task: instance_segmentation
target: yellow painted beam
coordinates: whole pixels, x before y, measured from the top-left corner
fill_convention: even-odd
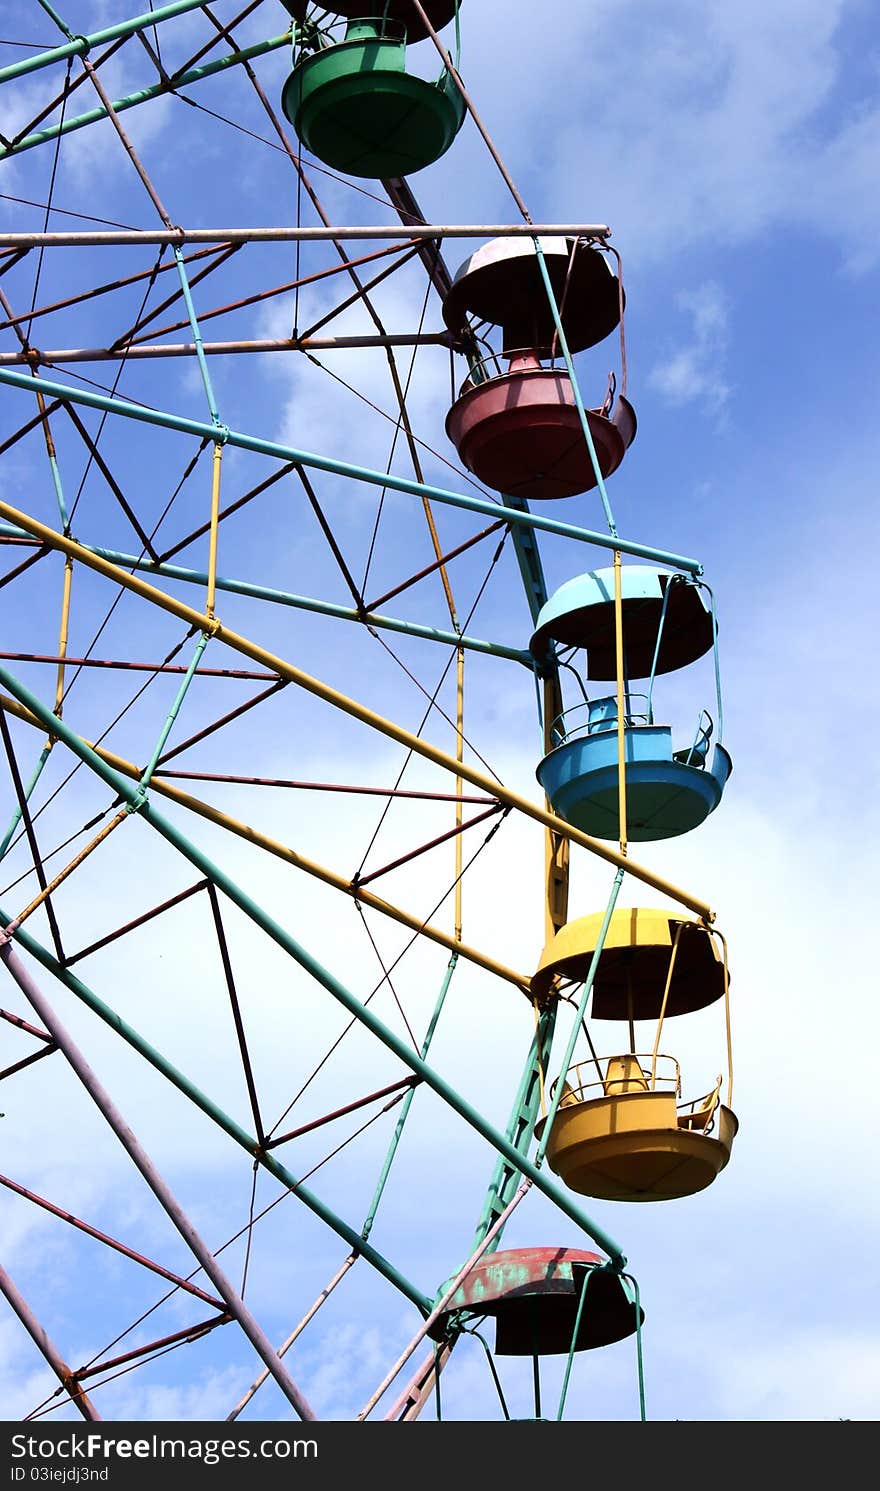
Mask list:
[[[75,540],[68,538],[0,500],[0,516],[60,552],[69,554],[91,569],[172,614],[189,625],[211,633],[228,646],[404,746],[414,752],[557,833],[668,896],[711,923],[715,915],[708,904],[620,854],[618,850],[586,834],[502,784],[363,705],[218,622],[97,555]]]

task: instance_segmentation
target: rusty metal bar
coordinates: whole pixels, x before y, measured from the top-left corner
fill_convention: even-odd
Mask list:
[[[195,1285],[113,1238],[14,1181],[10,1177],[0,1174],[0,1184],[52,1214],[93,1238],[208,1304],[222,1310],[222,1301],[213,1297]]]
[[[0,659],[57,665],[62,662],[75,666],[158,673],[183,674],[188,671],[187,666],[167,663],[142,663],[126,660],[110,660],[76,657],[65,654],[63,658],[57,654],[40,654],[0,651]],[[249,681],[276,680],[276,675],[266,671],[213,668],[200,666],[195,671],[195,676],[212,677]]]
[[[296,469],[295,462],[288,462],[278,470],[249,490],[219,512],[218,521],[222,521],[231,514],[239,510],[250,501]],[[210,531],[211,525],[210,520],[201,525],[162,553],[159,559],[159,563],[165,563],[172,557],[197,539]]]
[[[484,805],[498,800],[484,796],[468,795],[354,785],[253,777],[242,775],[187,771],[162,770],[163,778],[213,781],[227,784],[250,785],[379,796],[385,798],[400,798],[444,802]],[[0,652],[0,657],[8,656]]]
[[[207,737],[226,724],[245,713],[262,701],[287,686],[288,680],[278,678],[269,687],[237,707],[176,746],[158,759],[157,770],[166,762]]]
[[[174,230],[171,220],[160,198],[121,123],[115,108],[87,54],[83,52],[81,61],[116,132],[158,214],[168,231]]]
[[[87,448],[91,457],[132,526],[138,538],[146,551],[154,561],[158,562],[159,556],[149,536],[143,528],[120,486],[119,486],[75,406],[69,402],[63,406]]]
[[[71,967],[75,962],[79,961],[132,931],[204,889],[211,883],[207,880],[203,879],[136,918],[75,954],[66,958],[64,966]]]
[[[455,84],[465,105],[482,137],[510,192],[516,205],[522,214],[527,224],[531,222],[530,215],[524,201],[507,170],[488,132],[476,107],[467,90],[453,61],[431,22],[419,0],[412,0],[413,7],[435,46],[449,75]]]
[[[374,1101],[405,1089],[411,1089],[420,1083],[422,1079],[415,1074],[369,1094],[281,1136],[267,1141],[263,1147],[268,1150],[278,1146],[361,1108]]]
[[[193,1326],[184,1328],[148,1344],[131,1350],[116,1357],[79,1370],[73,1374],[76,1380],[80,1382],[86,1378],[141,1358],[150,1353],[183,1341],[196,1341],[218,1326],[230,1323],[233,1317],[227,1313],[223,1312],[218,1315]]]
[[[0,579],[0,589],[8,584],[30,568],[46,555],[48,551],[44,545],[38,545],[35,551]]]
[[[354,601],[359,614],[364,615],[363,596],[352,575],[330,526],[327,521],[310,480],[301,465],[294,467],[315,515]]]
[[[202,351],[208,355],[236,355],[241,354],[300,351],[328,351],[382,347],[434,345],[448,347],[457,345],[457,339],[451,331],[430,333],[409,333],[270,339],[202,343]],[[0,365],[50,366],[84,362],[122,361],[193,356],[199,351],[196,342],[183,343],[129,344],[111,348],[68,348],[0,353]]]
[[[91,289],[17,316],[10,316],[4,321],[0,321],[0,331],[23,321],[30,322],[34,319],[80,304],[88,300],[158,275],[176,267],[174,261],[169,261],[163,265],[155,265],[150,268]],[[197,250],[186,258],[185,263],[191,263],[213,254],[219,254],[221,250],[213,247]],[[182,321],[181,326],[188,324]]]
[[[373,611],[381,605],[445,565],[452,559],[474,546],[483,539],[504,526],[503,520],[493,523],[455,548],[446,553],[417,573],[365,606],[367,613]]]
[[[0,1082],[5,1079],[53,1053],[57,1048],[53,1041],[10,1066],[0,1072]]]
[[[21,427],[0,446],[0,455],[4,454],[20,440],[38,426],[42,427],[44,418],[55,412],[64,401],[55,398],[46,408],[44,412],[39,412]]]
[[[14,1025],[28,1034],[43,1041],[51,1043],[53,1038],[42,1030],[8,1011],[0,1009],[0,1018]]]
[[[403,865],[445,842],[458,837],[466,830],[504,811],[504,806],[499,802],[495,802],[490,808],[465,823],[460,824],[382,867],[364,876],[357,875],[351,884],[356,895],[359,888]]]

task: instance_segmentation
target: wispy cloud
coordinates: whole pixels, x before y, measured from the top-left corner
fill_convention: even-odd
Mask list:
[[[719,415],[725,407],[730,393],[724,374],[727,347],[728,315],[726,299],[718,283],[707,282],[692,291],[682,292],[677,298],[678,307],[690,318],[690,335],[686,341],[669,349],[666,354],[650,371],[647,381],[672,405],[677,407],[696,401],[709,413]]]

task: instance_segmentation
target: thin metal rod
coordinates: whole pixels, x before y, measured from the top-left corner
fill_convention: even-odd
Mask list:
[[[116,109],[105,90],[96,69],[87,56],[83,55],[82,62],[101,101],[104,111],[111,121],[116,132],[158,214],[168,231],[173,231],[173,224],[149,176],[118,118]],[[51,134],[56,135],[66,132],[65,126],[72,127],[76,121],[70,120],[49,131],[40,132],[41,137]],[[23,140],[15,148],[16,152],[21,149],[27,148],[28,140]],[[36,137],[30,136],[30,140],[36,143]]]
[[[101,1417],[87,1395],[78,1385],[69,1367],[15,1285],[8,1273],[0,1266],[0,1289],[13,1310],[64,1387],[83,1418],[88,1421],[101,1421]]]
[[[535,237],[534,244],[536,255],[556,329],[556,333],[570,379],[572,390],[591,464],[611,536],[617,538],[617,530],[597,453],[564,329],[561,315],[553,290],[543,251],[539,239]]]
[[[144,924],[208,887],[211,883],[204,878],[196,883],[78,952],[66,958],[65,966],[69,967]]]
[[[28,972],[11,943],[0,935],[0,958],[67,1059],[71,1067],[212,1283],[226,1306],[274,1377],[281,1391],[302,1420],[313,1421],[315,1414],[294,1381],[278,1358],[270,1342],[181,1207],[77,1046]]]
[[[294,789],[428,801],[486,805],[496,800],[483,796],[450,794],[395,788],[372,787],[358,785],[258,777],[236,774],[169,770],[165,769],[162,774],[165,779],[184,779]],[[0,657],[8,656],[0,652]]]
[[[413,7],[435,46],[464,103],[483,139],[526,223],[530,223],[531,219],[525,203],[508,172],[468,92],[452,59],[437,33],[419,0],[412,0]]]
[[[283,1356],[290,1348],[357,1259],[357,1254],[353,1252],[349,1255],[336,1273],[297,1325],[278,1349],[279,1357]],[[235,1421],[269,1376],[268,1371],[264,1369],[227,1417],[226,1422]]]
[[[126,660],[98,659],[56,654],[40,654],[0,651],[0,659],[33,663],[58,664],[65,663],[78,668],[97,668],[181,675],[188,672],[188,666],[180,664],[147,662],[141,663]],[[275,680],[275,675],[266,671],[198,667],[194,676],[222,678],[250,681]]]
[[[450,560],[458,556],[504,526],[502,522],[495,522],[446,553],[424,568],[370,603],[369,609],[381,605],[439,569],[443,569]]]
[[[212,342],[166,343],[139,343],[103,348],[94,347],[49,349],[37,352],[0,352],[0,365],[46,365],[123,361],[196,356],[206,373],[205,356],[300,351],[328,351],[363,348],[436,345],[446,347],[454,346],[456,340],[451,332],[438,332],[290,338]]]
[[[415,1076],[409,1076],[341,1107],[296,1129],[268,1141],[264,1147],[271,1149],[357,1110],[383,1097],[414,1087],[421,1080]]]
[[[286,680],[277,679],[266,689],[246,700],[234,709],[209,724],[168,751],[160,760],[159,765],[179,755],[189,748],[217,731],[235,719],[239,718],[259,704],[287,686]]]
[[[354,884],[359,888],[409,862],[436,847],[452,839],[458,839],[456,861],[456,887],[460,884],[461,875],[460,856],[460,840],[464,831],[498,814],[502,809],[502,805],[496,801],[488,809],[465,822],[461,821],[461,800],[456,798],[456,809],[457,819],[456,826],[366,875],[358,876]],[[460,938],[461,930],[460,924],[461,914],[460,902],[456,902],[456,936]]]
[[[32,1025],[18,1016],[8,1011],[0,1009],[0,1019],[12,1024],[17,1028],[38,1039],[51,1043],[51,1038],[47,1033]]]
[[[78,1370],[74,1375],[80,1381],[129,1362],[142,1358],[150,1353],[184,1341],[193,1342],[201,1338],[216,1327],[230,1323],[232,1318],[226,1311],[209,1319],[181,1329],[164,1337],[116,1356]]]
[[[296,469],[293,463],[287,463],[261,482],[248,490],[219,512],[217,521],[222,521],[281,480]],[[210,518],[166,549],[157,558],[157,562],[165,562],[204,534],[210,532],[211,525]]]
[[[98,1230],[87,1223],[4,1175],[0,1174],[0,1184],[52,1214],[105,1245],[217,1309],[222,1309],[222,1302],[187,1280],[166,1269],[161,1265]]]
[[[74,405],[69,403],[63,406],[65,410],[81,437],[89,452],[91,459],[95,464],[127,517],[144,549],[155,562],[159,557],[150,537],[143,528],[120,486],[113,475],[103,456]]]
[[[357,1416],[357,1421],[364,1421],[434,1324],[439,1318],[475,1265],[488,1249],[496,1233],[504,1224],[531,1188],[531,1180],[525,1179],[508,1205],[484,1239],[471,1255],[444,1292],[410,1343]]]
[[[56,1049],[54,1042],[50,1043],[8,1067],[0,1071],[0,1082],[32,1065],[47,1056],[53,1054]]]

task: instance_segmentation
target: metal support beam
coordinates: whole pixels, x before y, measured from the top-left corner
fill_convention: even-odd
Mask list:
[[[279,227],[176,228],[171,231],[160,229],[126,230],[102,230],[0,233],[0,251],[60,246],[102,247],[106,246],[167,245],[172,246],[187,243],[247,243],[299,241],[400,240],[402,249],[413,239],[509,237],[576,237],[602,239],[609,237],[612,230],[607,225],[553,224],[503,224],[430,224],[401,227],[386,225]]]

